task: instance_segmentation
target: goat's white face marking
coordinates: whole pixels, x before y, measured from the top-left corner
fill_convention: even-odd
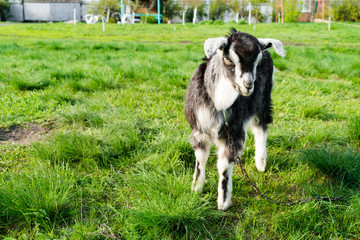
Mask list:
[[[241,62],[239,57],[236,53],[232,44],[229,50],[229,56],[231,60],[235,65],[235,78],[234,82],[236,87],[236,90],[240,92],[241,95],[246,96],[250,96],[252,93],[254,89],[254,82],[256,78],[256,70],[258,65],[261,61],[263,56],[262,51],[259,51],[259,52],[253,66],[252,72],[245,72],[243,73],[241,69]]]
[[[263,55],[262,51],[260,51],[254,64],[253,74],[255,78],[256,76],[256,70],[259,63],[261,62]]]
[[[240,64],[240,60],[234,49],[234,45],[232,44],[229,50],[229,54],[230,58],[233,62],[235,65],[239,65]]]

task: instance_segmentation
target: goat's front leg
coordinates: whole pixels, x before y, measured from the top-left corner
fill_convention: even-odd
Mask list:
[[[219,174],[218,195],[218,209],[222,211],[226,211],[232,204],[231,198],[232,196],[232,176],[233,172],[234,160],[230,148],[223,141],[218,144],[218,160],[217,165]]]
[[[206,163],[208,159],[210,150],[210,144],[202,143],[204,144],[200,144],[195,148],[194,148],[196,160],[195,170],[193,178],[192,187],[192,191],[199,192],[201,192],[204,184],[205,182],[205,169]]]
[[[255,142],[255,163],[258,170],[258,171],[263,172],[265,171],[267,154],[266,152],[266,148],[267,134],[266,127],[259,125],[254,122],[252,122],[252,132],[254,136]]]

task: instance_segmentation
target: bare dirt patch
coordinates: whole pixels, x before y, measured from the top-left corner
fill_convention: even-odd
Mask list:
[[[281,42],[285,45],[298,46],[306,46],[308,45],[300,43],[286,42]]]
[[[13,125],[7,128],[1,127],[0,128],[0,143],[7,143],[28,144],[41,140],[50,130],[50,127],[46,126],[45,127],[37,124],[31,123],[32,124],[22,125]]]
[[[194,42],[190,41],[185,41],[173,42],[157,41],[152,41],[154,42],[150,41],[144,41],[141,43],[145,43],[160,44],[179,44],[177,43],[182,44],[191,44]]]
[[[190,44],[194,42],[191,41],[179,41],[180,44]]]

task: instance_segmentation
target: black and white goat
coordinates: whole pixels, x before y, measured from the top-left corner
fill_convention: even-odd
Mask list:
[[[199,66],[192,76],[187,93],[185,112],[187,120],[192,128],[191,139],[191,144],[195,152],[196,164],[192,186],[192,190],[199,192],[203,187],[205,180],[205,166],[209,156],[211,144],[216,144],[218,151],[218,158],[217,165],[219,174],[218,195],[218,209],[225,211],[231,206],[232,183],[232,176],[235,157],[228,141],[225,129],[225,120],[228,124],[230,134],[234,142],[238,156],[241,156],[245,143],[247,127],[251,124],[255,140],[255,161],[257,169],[261,172],[265,171],[266,161],[266,151],[267,125],[272,122],[272,115],[271,92],[273,84],[273,64],[270,54],[265,50],[273,46],[280,56],[285,57],[285,51],[280,41],[273,39],[258,39],[248,34],[232,29],[232,33],[229,37],[211,38],[206,40],[204,46],[206,61]]]

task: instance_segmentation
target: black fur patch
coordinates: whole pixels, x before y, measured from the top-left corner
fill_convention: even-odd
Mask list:
[[[197,161],[196,163],[196,168],[195,181],[197,181],[197,180],[200,175],[199,163]]]
[[[198,149],[205,149],[206,145],[202,142],[197,142],[192,144],[194,145],[192,146],[195,150]]]
[[[223,193],[223,200],[225,203],[227,196],[227,189],[228,191],[227,187],[229,178],[227,172],[227,171],[226,169],[223,173],[224,180],[223,178],[222,183],[222,187],[224,192]]]

